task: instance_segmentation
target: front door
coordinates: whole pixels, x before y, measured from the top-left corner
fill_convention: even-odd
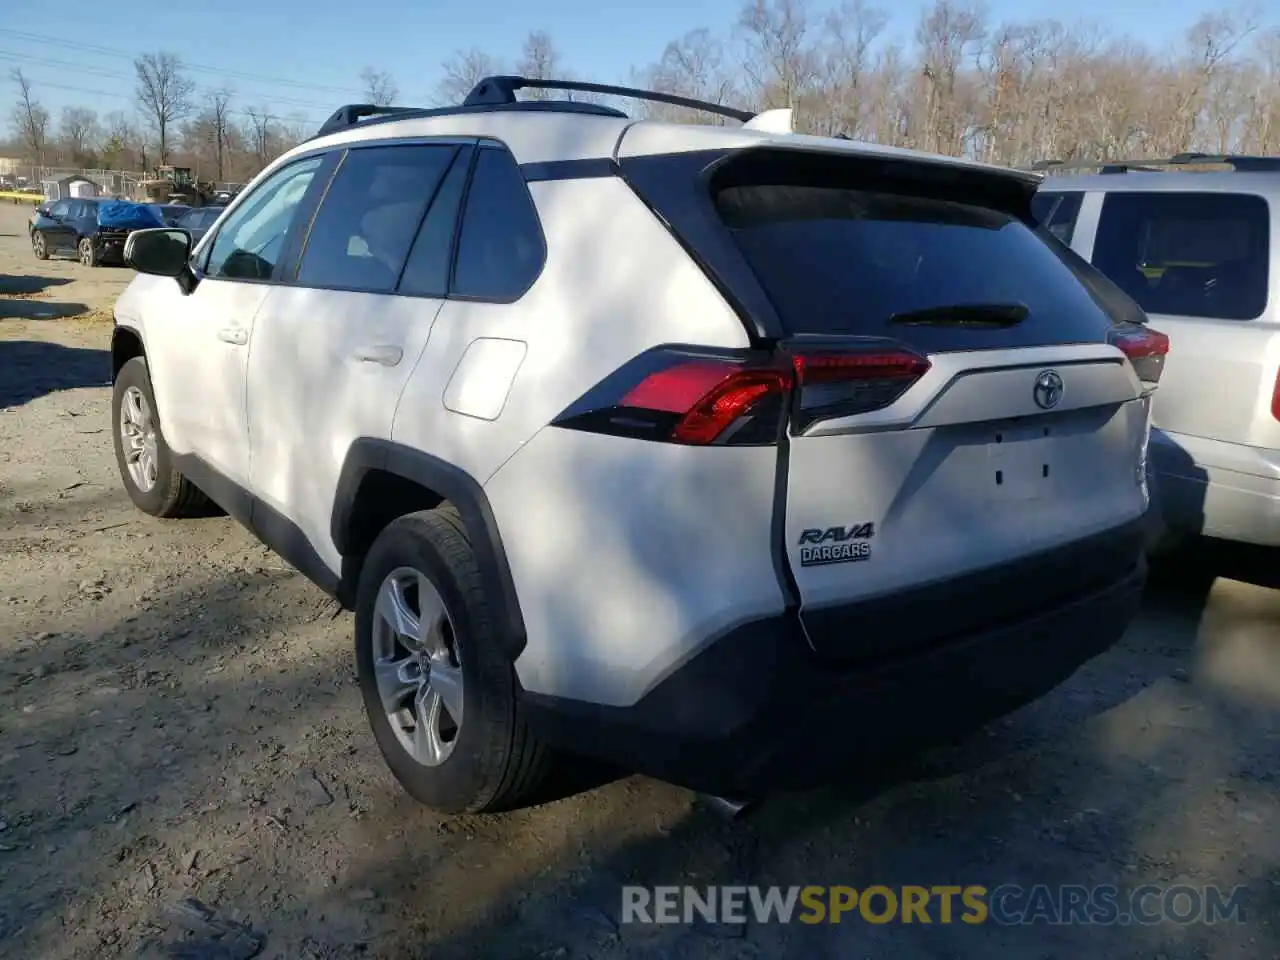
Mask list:
[[[247,367],[255,319],[276,278],[293,227],[310,186],[316,181],[325,158],[313,157],[287,165],[259,184],[228,218],[194,268],[200,280],[188,296],[171,280],[169,299],[158,301],[147,323],[148,350],[161,356],[152,368],[153,386],[166,426],[166,438],[176,453],[192,454],[225,478],[247,488],[249,477],[249,441],[246,402]]]

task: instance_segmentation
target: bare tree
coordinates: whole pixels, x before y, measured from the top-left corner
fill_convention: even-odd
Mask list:
[[[928,149],[946,153],[963,153],[965,141],[972,131],[974,118],[973,85],[962,69],[977,56],[985,36],[985,15],[980,6],[959,0],[935,0],[934,5],[922,12],[916,31],[916,40],[920,49],[927,124],[924,141]]]
[[[726,62],[724,46],[708,29],[701,28],[690,31],[680,38],[669,43],[659,61],[637,75],[636,82],[656,91],[724,105],[735,98],[734,83]],[[642,109],[648,118],[674,122],[724,123],[724,117],[658,103],[644,105]]]
[[[532,79],[552,79],[558,77],[560,57],[549,34],[542,30],[534,30],[526,37],[522,49],[522,55],[516,67],[517,71],[521,76]],[[551,95],[550,91],[533,89],[527,93],[529,99],[542,100],[548,99]]]
[[[38,165],[44,164],[50,118],[48,112],[35,98],[30,81],[20,69],[14,69],[11,74],[11,78],[18,88],[19,96],[11,111],[11,126],[30,158]]]
[[[157,134],[159,164],[167,164],[169,156],[169,137],[173,125],[190,115],[195,85],[183,72],[180,60],[173,53],[159,52],[152,54],[144,54],[135,61],[137,84],[136,94],[139,106]]]
[[[271,143],[274,131],[274,120],[265,106],[247,109],[248,126],[246,131],[249,148],[256,162],[256,170],[264,169],[271,160]]]
[[[738,28],[744,47],[743,69],[746,75],[748,90],[757,108],[802,107],[801,101],[817,86],[819,57],[812,41],[806,0],[749,0],[739,13]]]
[[[215,151],[215,168],[217,180],[223,181],[225,172],[225,152],[229,144],[228,139],[229,127],[228,118],[231,92],[223,87],[212,94],[207,111],[212,127]]]
[[[367,67],[360,73],[360,79],[363,86],[364,96],[367,102],[379,106],[391,106],[399,97],[399,89],[390,74],[384,71],[377,71],[371,67]]]
[[[887,13],[863,0],[847,0],[841,8],[828,14],[825,21],[826,39],[820,53],[820,70],[824,92],[814,105],[813,121],[818,132],[830,134],[842,133],[855,139],[867,136],[872,120],[873,105],[866,96],[873,91],[876,62],[873,49],[888,23]]]
[[[83,107],[69,106],[62,109],[58,130],[58,139],[62,148],[74,164],[87,167],[96,161],[96,153],[100,130],[96,113]]]
[[[443,77],[437,85],[435,93],[437,103],[444,105],[455,105],[460,103],[482,79],[489,76],[500,75],[503,71],[500,63],[488,53],[476,48],[455,52],[449,59],[442,64]]]

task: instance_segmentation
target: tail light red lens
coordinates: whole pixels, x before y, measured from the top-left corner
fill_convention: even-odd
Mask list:
[[[1272,415],[1276,420],[1280,421],[1280,372],[1278,372],[1274,388],[1271,409]]]
[[[1112,328],[1108,335],[1108,341],[1126,355],[1140,381],[1148,387],[1154,387],[1160,380],[1170,345],[1169,339],[1165,334],[1137,324],[1124,324]]]
[[[789,413],[796,433],[820,420],[869,412],[891,404],[930,368],[929,360],[907,351],[803,351],[772,356],[698,357],[673,349],[646,353],[592,390],[555,420],[557,426],[691,445],[755,445],[776,443]]]

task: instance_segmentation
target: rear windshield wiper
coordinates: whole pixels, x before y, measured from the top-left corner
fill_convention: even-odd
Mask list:
[[[888,319],[888,324],[949,326],[983,328],[1002,328],[1017,325],[1028,317],[1030,310],[1022,303],[976,303],[945,305],[892,314]]]

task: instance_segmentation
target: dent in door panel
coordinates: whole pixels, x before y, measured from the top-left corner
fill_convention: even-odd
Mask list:
[[[456,366],[444,391],[443,406],[452,412],[483,420],[494,421],[501,415],[516,376],[526,354],[527,344],[522,341],[493,338],[478,338],[470,343]]]

